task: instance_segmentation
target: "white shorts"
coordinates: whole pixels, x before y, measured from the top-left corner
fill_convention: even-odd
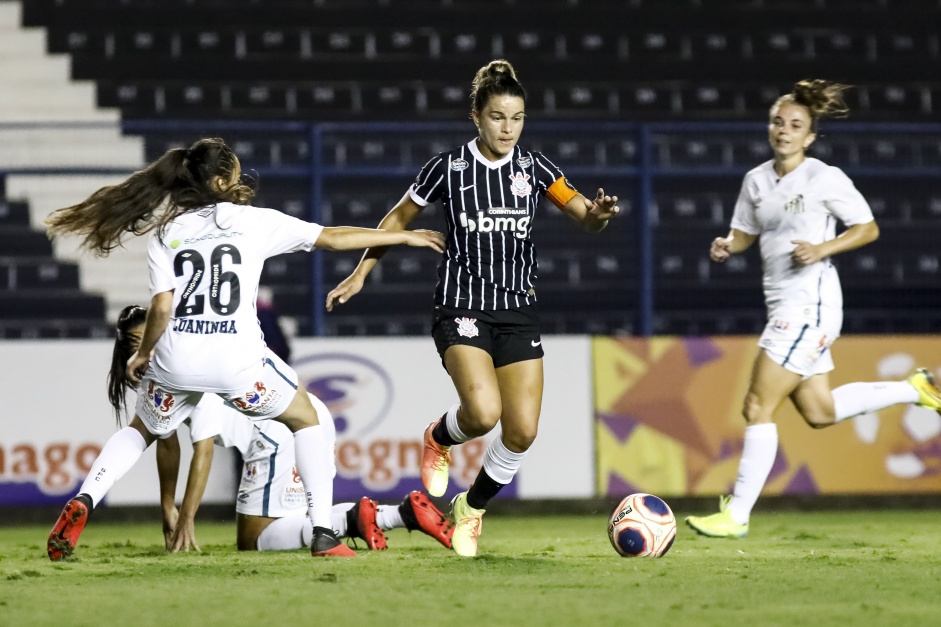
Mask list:
[[[788,370],[807,378],[811,376],[832,371],[834,366],[830,347],[839,334],[800,322],[792,322],[773,318],[767,325],[759,340],[759,345],[771,359]]]
[[[295,466],[294,436],[286,426],[275,420],[255,425],[252,441],[245,455],[235,510],[244,515],[278,518],[288,516],[307,514],[307,504],[304,486]],[[320,399],[310,395],[311,402],[317,412],[320,423],[327,431],[328,440],[335,440],[334,422],[330,411]],[[334,453],[330,460],[336,460]]]
[[[245,373],[246,380],[255,382],[230,391],[214,391],[229,405],[253,421],[271,419],[284,413],[296,394],[297,388],[297,376],[294,370],[269,349],[266,355],[254,371]],[[189,417],[202,398],[203,391],[186,390],[166,385],[158,380],[151,365],[138,387],[137,392],[136,414],[141,418],[149,432],[160,437],[166,437],[177,430],[182,423]]]
[[[279,423],[270,424],[280,429],[263,432],[256,427],[250,450],[250,457],[246,459],[243,465],[236,505],[236,512],[245,515],[277,518],[294,515],[307,515],[307,505],[304,487],[294,465],[295,460],[293,434],[284,426]]]

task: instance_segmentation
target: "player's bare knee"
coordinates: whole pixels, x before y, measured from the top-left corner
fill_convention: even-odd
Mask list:
[[[479,436],[490,432],[496,425],[500,418],[502,408],[499,401],[490,401],[483,399],[476,399],[470,403],[462,404],[461,413],[461,427],[467,435]]]
[[[835,414],[822,411],[816,411],[808,412],[802,412],[802,417],[809,426],[814,429],[823,429],[832,425],[835,424]]]
[[[536,429],[529,430],[508,432],[505,429],[502,438],[505,445],[509,450],[519,453],[526,452],[532,445],[536,438]]]

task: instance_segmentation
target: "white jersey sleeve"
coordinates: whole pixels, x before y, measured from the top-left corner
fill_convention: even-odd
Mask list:
[[[731,228],[753,235],[759,235],[761,232],[761,228],[756,218],[756,210],[757,204],[754,198],[754,187],[752,173],[750,172],[744,179],[733,212],[731,223]]]
[[[846,226],[850,226],[872,222],[874,218],[870,207],[861,193],[857,190],[849,177],[837,167],[829,166],[827,170],[827,177],[826,194],[822,202],[830,213],[843,222]]]
[[[311,251],[324,228],[320,225],[304,221],[276,210],[259,208],[254,211],[251,217],[264,236],[261,240],[265,249],[266,257],[273,256],[284,253],[302,251]]]
[[[148,248],[149,286],[152,297],[158,294],[175,289],[175,279],[172,265],[157,231],[154,231],[150,237]]]

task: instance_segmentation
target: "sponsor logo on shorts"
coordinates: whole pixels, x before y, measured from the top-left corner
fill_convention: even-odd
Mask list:
[[[250,484],[254,484],[258,471],[257,465],[253,463],[247,463],[245,465],[244,482]]]
[[[459,335],[470,338],[475,337],[479,335],[479,331],[476,325],[476,318],[471,318],[463,317],[454,319],[457,324],[457,331]]]
[[[174,395],[156,386],[153,381],[150,381],[148,387],[148,397],[152,400],[154,411],[161,414],[168,414],[175,403]]]
[[[532,187],[529,182],[530,176],[522,172],[519,172],[514,174],[510,174],[509,177],[511,181],[511,192],[518,197],[526,197],[530,195],[532,191]]]
[[[459,158],[451,161],[450,164],[450,168],[452,171],[459,172],[465,170],[470,164],[464,159]]]
[[[249,498],[249,493],[246,491],[240,491],[237,498],[238,502],[243,503],[243,504],[248,502]]]
[[[237,408],[244,413],[250,413],[259,415],[269,412],[274,405],[280,400],[281,394],[275,389],[268,389],[262,381],[257,381],[253,388],[240,397],[237,397],[231,400],[232,404]]]
[[[787,321],[777,320],[772,321],[772,329],[777,332],[782,333],[786,331],[789,327],[789,323]]]

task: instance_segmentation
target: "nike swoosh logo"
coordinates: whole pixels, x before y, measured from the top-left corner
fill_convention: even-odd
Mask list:
[[[531,341],[531,345],[534,347],[536,347],[540,345],[541,343],[541,339],[539,342],[533,341]]]
[[[475,187],[475,184],[471,184],[473,185],[464,186],[459,188],[459,192],[460,190],[462,192],[472,188]]]

